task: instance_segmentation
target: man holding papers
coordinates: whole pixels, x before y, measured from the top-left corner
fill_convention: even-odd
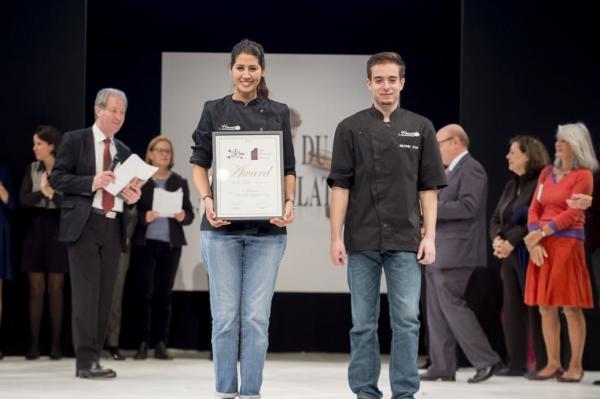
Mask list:
[[[135,336],[138,343],[138,351],[134,357],[137,361],[146,359],[149,346],[154,344],[154,357],[163,360],[172,359],[167,350],[171,308],[171,294],[181,254],[181,248],[186,242],[182,226],[191,224],[194,217],[193,209],[189,198],[189,188],[186,180],[171,170],[174,163],[173,147],[170,140],[164,136],[157,136],[150,141],[146,154],[146,162],[158,168],[152,179],[148,180],[142,189],[142,194],[138,206],[138,222],[132,240],[133,245],[132,249],[131,280],[137,286],[135,290],[137,297],[135,302],[137,319]]]
[[[119,256],[125,249],[125,220],[124,206],[131,205],[139,200],[141,193],[138,187],[126,186],[116,198],[104,189],[115,180],[115,175],[111,170],[114,166],[113,160],[125,161],[131,154],[130,149],[114,137],[124,123],[127,101],[125,94],[118,89],[103,89],[98,92],[95,102],[95,122],[93,127],[66,133],[63,137],[58,149],[54,169],[49,181],[54,189],[64,194],[61,210],[59,239],[68,243],[72,297],[72,315],[73,335],[76,357],[76,376],[82,378],[113,378],[117,376],[113,370],[102,368],[99,363],[101,350],[110,309]]]

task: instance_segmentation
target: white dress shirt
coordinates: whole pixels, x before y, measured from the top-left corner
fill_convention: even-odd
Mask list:
[[[92,127],[94,141],[96,174],[103,172],[103,157],[105,144],[104,141],[107,138],[103,132],[94,124]],[[99,189],[95,192],[92,207],[102,210],[102,189]],[[116,196],[112,210],[112,211],[121,212],[123,211],[123,200]],[[113,139],[111,137],[111,141],[109,150],[112,158],[114,158],[116,151],[116,147]]]
[[[455,168],[457,164],[464,156],[468,154],[468,151],[464,151],[453,159],[449,166],[447,168],[448,172],[450,172]]]

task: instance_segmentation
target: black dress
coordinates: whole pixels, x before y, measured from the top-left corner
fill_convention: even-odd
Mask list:
[[[29,165],[21,186],[20,195],[20,201],[21,207],[29,209],[29,219],[23,243],[22,271],[27,272],[60,273],[68,273],[68,259],[66,245],[58,240],[60,213],[58,208],[63,195],[55,191],[52,201],[44,197],[40,190],[40,177],[45,171],[44,162],[35,161]]]

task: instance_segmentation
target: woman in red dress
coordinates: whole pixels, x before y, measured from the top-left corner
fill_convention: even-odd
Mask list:
[[[585,341],[586,323],[582,308],[593,308],[593,301],[590,277],[587,268],[584,247],[584,229],[585,215],[583,210],[569,207],[567,201],[574,194],[591,194],[593,187],[593,172],[599,168],[589,132],[583,123],[559,125],[556,136],[554,165],[546,168],[541,172],[528,215],[529,233],[524,240],[530,252],[530,263],[526,277],[525,304],[538,305],[542,318],[542,327],[548,360],[544,368],[530,375],[530,379],[547,379],[556,377],[559,382],[579,382],[583,376],[582,358]],[[560,335],[559,308],[562,308],[567,321],[571,351],[571,359],[567,370],[563,372],[560,363]]]

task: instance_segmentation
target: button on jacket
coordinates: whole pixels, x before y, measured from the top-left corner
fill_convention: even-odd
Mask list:
[[[446,180],[433,125],[428,119],[399,107],[391,114],[389,122],[384,122],[382,113],[373,107],[357,113],[343,120],[337,127],[334,139],[332,166],[328,181],[328,185],[345,188],[350,190],[344,233],[345,246],[348,251],[380,250],[417,251],[420,241],[419,191],[444,187]]]

